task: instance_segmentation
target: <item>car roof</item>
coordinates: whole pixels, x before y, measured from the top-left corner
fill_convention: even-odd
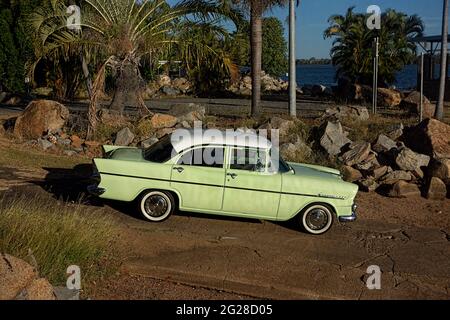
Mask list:
[[[171,134],[171,142],[174,148],[178,153],[191,147],[205,145],[216,145],[233,146],[254,148],[263,149],[269,149],[272,147],[272,143],[265,137],[250,131],[245,132],[240,130],[227,130],[209,129],[205,130],[198,128],[193,129],[178,129]]]

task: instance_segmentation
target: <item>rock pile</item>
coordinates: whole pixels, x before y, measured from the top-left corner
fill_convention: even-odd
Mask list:
[[[286,92],[289,87],[289,83],[281,79],[274,77],[262,72],[261,79],[261,83],[262,91],[268,93],[279,93]],[[250,96],[252,93],[252,80],[250,75],[244,76],[238,81],[230,85],[227,89],[227,91],[231,92],[236,95],[245,96]]]
[[[391,109],[403,110],[412,115],[418,115],[420,112],[420,93],[416,91],[412,91],[405,96],[402,92],[394,89],[382,88],[378,88],[378,105]],[[372,102],[373,91],[371,87],[366,85],[355,84],[349,83],[345,81],[341,81],[336,90],[336,94],[340,99],[344,99],[348,102]],[[423,118],[431,118],[435,115],[436,106],[429,101],[428,97],[424,97],[423,104]]]
[[[379,190],[393,197],[406,197],[423,195],[431,199],[444,199],[450,191],[450,126],[436,120],[428,119],[418,125],[406,130],[402,126],[394,127],[392,131],[385,134],[380,134],[376,140],[371,142],[360,141],[352,142],[347,138],[347,134],[338,120],[328,121],[321,127],[321,138],[320,143],[322,147],[330,156],[335,157],[343,163],[342,174],[346,181],[357,183],[364,192]]]
[[[154,98],[160,96],[179,96],[191,94],[193,90],[193,85],[190,81],[185,78],[176,78],[172,80],[169,76],[165,75],[159,75],[156,80],[149,83],[146,88],[144,92],[144,99],[149,99]]]

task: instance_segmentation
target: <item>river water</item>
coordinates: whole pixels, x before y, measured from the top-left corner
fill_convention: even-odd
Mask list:
[[[327,86],[331,86],[336,85],[335,74],[335,67],[331,65],[298,65],[297,68],[297,81],[300,86],[319,84]],[[401,71],[397,75],[397,79],[394,85],[399,89],[407,89],[416,88],[417,82],[417,65],[408,65]]]

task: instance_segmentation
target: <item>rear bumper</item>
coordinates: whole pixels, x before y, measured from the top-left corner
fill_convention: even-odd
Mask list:
[[[89,185],[87,188],[88,193],[90,193],[90,194],[98,197],[99,196],[100,196],[106,192],[106,189],[102,188],[99,188],[98,185],[94,184],[95,185]]]
[[[357,219],[357,215],[356,210],[357,210],[357,206],[355,203],[352,207],[352,211],[351,215],[347,216],[341,216],[339,217],[339,221],[344,223],[349,222],[353,222]]]

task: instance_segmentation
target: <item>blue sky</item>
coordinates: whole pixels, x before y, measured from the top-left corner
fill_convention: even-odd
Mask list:
[[[440,34],[441,30],[442,8],[442,0],[337,0],[301,0],[300,6],[297,9],[297,54],[298,58],[308,58],[312,57],[323,58],[329,57],[329,53],[331,46],[331,39],[323,40],[323,32],[328,26],[327,19],[334,14],[344,14],[349,6],[356,6],[356,11],[365,12],[370,5],[378,5],[382,11],[390,8],[410,14],[418,14],[423,20],[425,24],[425,35],[435,35]],[[270,16],[275,16],[281,19],[285,24],[288,14],[288,7],[284,8],[276,8],[265,15]],[[169,3],[176,3],[176,0],[169,0]],[[287,25],[285,25],[286,31],[287,37]]]

